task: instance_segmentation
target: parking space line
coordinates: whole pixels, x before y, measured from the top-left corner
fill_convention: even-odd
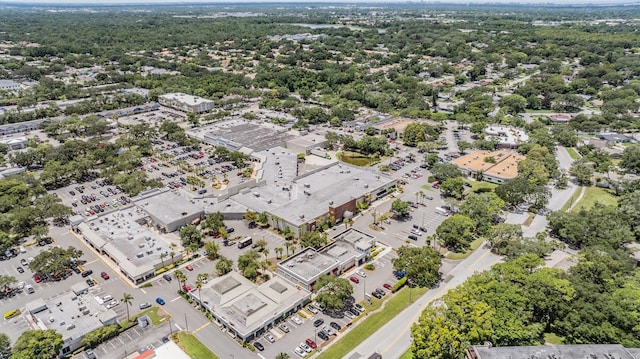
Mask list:
[[[175,302],[175,301],[180,299],[182,297],[179,296],[175,298],[170,301],[171,302]]]

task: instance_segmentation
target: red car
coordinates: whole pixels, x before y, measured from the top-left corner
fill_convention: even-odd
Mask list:
[[[42,278],[37,274],[33,276],[33,278],[36,283],[40,283],[42,280]]]
[[[356,276],[351,276],[349,279],[353,282],[357,284],[358,282],[359,284],[359,278],[355,277]]]
[[[193,267],[191,265],[187,265],[185,268],[190,271],[193,271]]]
[[[385,288],[389,290],[392,290],[392,285],[388,283],[384,283],[383,286]]]
[[[316,349],[317,347],[317,345],[312,339],[308,338],[306,340],[306,344],[313,349]]]
[[[190,292],[191,291],[191,287],[189,285],[185,284],[184,286],[183,284],[183,290],[187,292]]]
[[[110,278],[108,274],[106,272],[102,272],[101,275],[102,278],[106,280],[108,280]]]

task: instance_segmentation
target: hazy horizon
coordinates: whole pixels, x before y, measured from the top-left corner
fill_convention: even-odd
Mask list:
[[[265,0],[261,1],[251,0],[221,1],[203,0],[190,0],[186,1],[172,0],[63,0],[30,0],[26,1],[12,0],[0,0],[0,4],[25,4],[76,5],[116,5],[127,4],[140,5],[171,4],[210,4],[223,3],[227,4],[242,3],[316,3],[342,3],[346,4],[361,3],[385,3],[392,4],[413,3],[436,4],[497,4],[532,5],[607,5],[638,4],[638,1],[610,0],[448,0],[440,1],[400,0],[396,1],[380,0],[357,0],[353,1],[331,0],[316,1],[292,0]]]

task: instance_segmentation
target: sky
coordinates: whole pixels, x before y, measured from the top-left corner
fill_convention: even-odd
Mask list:
[[[387,0],[353,0],[349,1],[341,0],[320,0],[316,1],[294,0],[222,0],[218,1],[206,0],[191,0],[187,1],[173,0],[0,0],[0,4],[5,3],[19,3],[32,4],[36,3],[43,4],[78,4],[97,5],[120,4],[147,4],[151,5],[155,4],[204,3],[215,3],[219,2],[230,3],[253,3],[276,2],[294,2],[298,3],[313,2],[350,3],[366,2],[387,3],[420,2],[420,0],[395,0],[391,1]],[[424,0],[425,4],[438,2],[443,3],[454,3],[458,4],[473,3],[477,4],[484,3],[507,3],[530,4],[554,4],[558,5],[575,4],[596,4],[600,5],[605,4],[638,3],[638,0],[442,0],[438,1]]]

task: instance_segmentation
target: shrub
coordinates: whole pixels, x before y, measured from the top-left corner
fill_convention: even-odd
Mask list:
[[[391,290],[394,294],[396,292],[404,286],[405,286],[407,281],[407,277],[406,276],[402,278],[397,282],[395,283]]]
[[[375,270],[375,265],[371,263],[369,263],[364,266],[364,267],[366,270],[373,271]]]

